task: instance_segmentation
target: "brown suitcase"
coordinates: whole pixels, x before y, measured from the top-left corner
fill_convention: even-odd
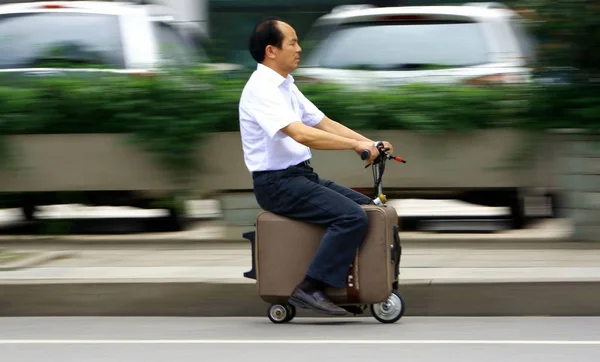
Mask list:
[[[321,238],[325,231],[324,227],[292,219],[266,211],[261,211],[256,218],[256,232],[243,234],[252,244],[252,255],[253,269],[243,275],[248,278],[256,279],[258,293],[261,299],[271,304],[268,315],[273,322],[288,322],[295,316],[295,308],[287,303],[288,299],[294,288],[304,277],[307,269],[319,245]],[[356,305],[362,306],[371,305],[371,311],[380,322],[388,323],[397,321],[404,313],[404,303],[397,291],[401,248],[398,232],[398,216],[396,210],[390,206],[363,205],[370,220],[367,234],[348,272],[345,288],[330,288],[325,291],[333,302],[341,306]],[[391,312],[385,309],[395,308]]]

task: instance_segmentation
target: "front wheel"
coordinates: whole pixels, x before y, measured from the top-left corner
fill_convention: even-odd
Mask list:
[[[384,301],[380,303],[374,304],[370,306],[371,312],[376,320],[382,323],[394,323],[400,319],[404,314],[405,308],[405,304],[403,299],[397,291],[393,290],[389,297]]]
[[[272,304],[268,310],[268,317],[272,322],[277,324],[284,323],[288,322],[291,318],[290,317],[292,311],[287,308],[283,305],[279,304]]]

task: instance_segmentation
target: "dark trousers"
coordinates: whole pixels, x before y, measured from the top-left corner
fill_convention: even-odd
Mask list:
[[[255,196],[260,207],[265,210],[295,219],[326,226],[327,228],[316,254],[307,271],[307,275],[337,288],[345,288],[345,280],[351,264],[358,248],[364,239],[368,225],[368,218],[366,212],[359,205],[372,203],[370,198],[358,192],[319,177],[309,165],[300,165],[277,171],[258,172],[253,174]]]

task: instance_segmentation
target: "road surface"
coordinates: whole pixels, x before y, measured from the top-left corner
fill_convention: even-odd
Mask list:
[[[304,318],[299,316],[289,324],[277,325],[264,318],[10,318],[0,318],[0,355],[4,361],[30,362],[35,361],[86,362],[138,362],[168,361],[172,362],[203,361],[328,361],[383,361],[392,359],[402,361],[458,361],[463,362],[528,361],[600,361],[600,318],[553,318],[549,317],[481,318],[445,318],[405,317],[395,324],[381,324],[371,317],[361,318]]]

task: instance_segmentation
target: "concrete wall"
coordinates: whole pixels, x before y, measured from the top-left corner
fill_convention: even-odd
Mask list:
[[[530,135],[523,132],[510,130],[489,130],[470,133],[446,133],[438,135],[425,135],[409,131],[365,131],[365,135],[373,139],[384,139],[393,143],[397,155],[406,159],[407,163],[388,162],[384,179],[384,187],[414,189],[497,188],[516,187],[521,188],[556,187],[554,176],[556,164],[549,136],[529,148],[522,148],[529,140]],[[153,156],[130,142],[127,135],[99,134],[50,134],[46,135],[21,135],[8,137],[9,169],[0,171],[0,192],[106,190],[168,190],[173,188],[166,171]],[[239,133],[235,132],[214,133],[204,140],[196,156],[200,171],[194,175],[190,188],[198,195],[212,191],[252,189],[252,181],[244,162]],[[372,173],[353,151],[313,151],[312,164],[321,176],[353,188],[371,188],[373,183]],[[226,149],[225,153],[208,152],[216,149]],[[512,163],[515,158],[525,163]]]
[[[579,241],[600,241],[600,135],[570,130],[559,131],[560,141],[557,145],[559,152],[558,164],[559,168],[558,182],[565,191],[563,205],[560,211],[562,215],[571,219],[574,225],[574,234],[573,239]]]

